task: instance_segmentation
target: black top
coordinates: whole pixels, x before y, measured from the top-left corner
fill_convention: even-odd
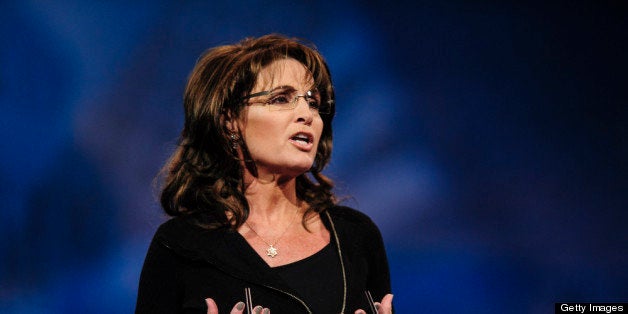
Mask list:
[[[343,289],[341,269],[338,258],[338,254],[332,240],[331,242],[318,252],[302,260],[285,265],[273,268],[286,282],[290,286],[302,296],[303,300],[310,305],[310,309],[315,313],[339,313],[342,306],[342,299]]]
[[[221,313],[228,313],[237,302],[245,300],[244,289],[250,288],[254,305],[261,305],[270,309],[272,314],[291,313],[313,313],[312,305],[315,301],[307,300],[297,286],[293,286],[262,259],[238,232],[227,228],[208,230],[196,225],[187,215],[171,219],[160,226],[155,235],[148,251],[140,277],[136,313],[186,313],[207,314],[207,309],[204,299],[210,297],[215,300]],[[347,207],[335,206],[320,214],[321,220],[331,235],[331,239],[341,252],[346,278],[346,300],[344,313],[353,313],[360,308],[368,311],[369,306],[364,295],[364,290],[369,290],[375,300],[380,300],[386,294],[391,292],[388,265],[381,235],[378,229],[366,215]],[[342,284],[342,278],[333,275],[329,278]],[[334,263],[340,264],[340,259],[336,256]],[[323,276],[317,276],[316,281],[321,280]]]

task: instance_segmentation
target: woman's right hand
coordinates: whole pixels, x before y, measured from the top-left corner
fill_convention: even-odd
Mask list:
[[[212,298],[205,299],[208,309],[207,314],[219,314],[218,308],[215,302]],[[245,309],[245,302],[237,302],[229,314],[243,314]],[[270,314],[270,310],[268,308],[264,308],[258,305],[253,308],[253,313],[258,314]]]
[[[381,302],[376,302],[375,301],[374,306],[376,310],[376,313],[381,314],[392,314],[392,302],[393,296],[392,294],[388,294],[383,297],[383,298]],[[354,314],[366,314],[366,311],[360,309],[354,312]]]

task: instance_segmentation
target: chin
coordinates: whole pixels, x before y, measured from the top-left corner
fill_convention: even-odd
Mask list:
[[[284,166],[284,170],[292,176],[296,177],[309,171],[311,168],[313,164],[313,160],[309,160],[311,161],[295,163],[289,166],[285,167]]]
[[[272,163],[265,164],[260,162],[257,162],[258,170],[265,169],[269,172],[274,173],[282,177],[290,178],[294,178],[309,171],[314,163],[314,158],[303,158],[306,156],[301,156],[301,158],[285,159],[280,160],[276,160]]]
[[[305,166],[301,166],[290,168],[291,172],[296,173],[296,176],[303,174],[307,172],[311,169],[312,164],[311,163]]]

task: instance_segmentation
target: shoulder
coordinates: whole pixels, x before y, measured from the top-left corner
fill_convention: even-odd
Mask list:
[[[164,246],[177,253],[194,259],[199,257],[205,250],[208,241],[213,241],[222,236],[225,232],[225,228],[218,228],[210,229],[202,226],[197,220],[187,216],[177,216],[170,219],[160,225],[155,233],[152,244]]]
[[[344,220],[355,223],[373,223],[369,216],[362,212],[350,207],[337,205],[326,210],[332,217]]]
[[[155,233],[155,239],[165,239],[182,238],[201,231],[198,226],[194,225],[187,219],[184,217],[178,216],[169,219],[160,225]]]
[[[155,234],[155,238],[165,238],[170,239],[175,238],[182,239],[198,237],[216,231],[224,229],[224,228],[212,226],[205,224],[197,217],[192,215],[187,216],[175,216],[166,221],[159,226]]]
[[[379,229],[369,216],[358,210],[349,207],[337,205],[326,210],[333,223],[339,227],[337,228],[353,232],[363,233],[361,232],[380,234]]]

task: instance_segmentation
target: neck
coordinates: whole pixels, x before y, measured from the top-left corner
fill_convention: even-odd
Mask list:
[[[281,181],[272,176],[265,176],[272,178],[267,181],[249,175],[246,185],[245,196],[248,202],[250,209],[248,221],[253,221],[257,224],[274,224],[288,222],[292,220],[301,203],[296,194],[296,178],[292,178],[288,180]]]

